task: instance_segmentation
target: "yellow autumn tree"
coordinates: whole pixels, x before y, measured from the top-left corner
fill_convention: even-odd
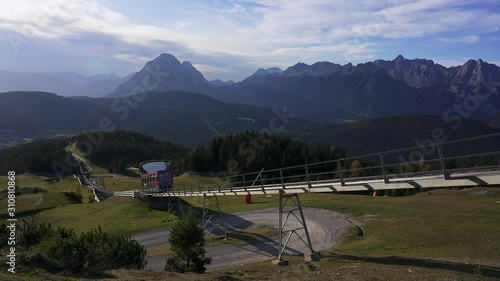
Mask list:
[[[362,175],[362,166],[359,160],[355,159],[357,160],[352,161],[351,165],[350,166],[350,171],[349,176],[352,177],[358,177]]]
[[[419,161],[419,169],[421,172],[425,172],[430,170],[430,165],[426,164],[424,158],[421,158]]]

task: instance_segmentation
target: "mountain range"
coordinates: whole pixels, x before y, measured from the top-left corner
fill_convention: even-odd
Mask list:
[[[330,118],[364,119],[394,115],[423,114],[442,115],[450,109],[454,109],[455,105],[469,108],[467,115],[477,119],[484,119],[498,116],[500,103],[500,89],[494,81],[500,81],[500,67],[478,60],[470,60],[460,66],[447,68],[428,60],[408,60],[400,56],[391,61],[378,60],[356,65],[349,64],[341,65],[328,62],[320,62],[310,65],[299,63],[280,72],[276,70],[268,71],[258,70],[255,74],[232,86],[226,88],[227,92],[219,91],[213,95],[221,100],[273,107],[288,106],[289,110],[300,114]]]
[[[466,61],[463,65],[452,67],[445,67],[426,59],[406,59],[400,55],[391,61],[380,60],[354,65],[350,63],[343,65],[330,62],[318,62],[311,65],[300,62],[283,70],[279,68],[258,69],[254,74],[239,82],[215,80],[209,81],[188,61],[181,62],[171,54],[163,54],[150,61],[140,70],[120,79],[113,74],[86,77],[73,72],[29,73],[16,73],[0,71],[0,91],[26,90],[53,92],[64,96],[121,97],[151,91],[160,92],[176,90],[200,93],[228,103],[240,103],[259,106],[282,108],[286,107],[291,112],[305,116],[318,117],[326,120],[345,119],[367,119],[388,116],[414,114],[447,115],[450,119],[458,116],[483,120],[491,120],[498,125],[500,102],[500,68],[479,59]]]
[[[406,59],[400,55],[391,61],[379,60],[356,65],[348,64],[344,65],[328,62],[318,62],[311,65],[298,63],[284,70],[277,68],[259,69],[252,75],[240,82],[207,81],[189,62],[180,62],[171,54],[162,54],[146,64],[142,69],[108,95],[108,97],[116,97],[134,94],[134,89],[146,88],[145,79],[150,79],[150,86],[156,91],[181,90],[205,94],[224,102],[281,108],[285,106],[293,113],[330,119],[342,118],[353,119],[365,119],[395,115],[420,114],[443,115],[450,109],[455,110],[456,106],[469,108],[466,116],[479,119],[499,118],[500,90],[496,81],[500,81],[500,68],[479,59],[466,61],[462,66],[446,67],[425,59]]]
[[[87,77],[71,72],[35,73],[18,73],[0,72],[0,90],[15,84],[36,88],[52,87],[55,94],[42,91],[15,91],[0,93],[0,129],[61,131],[78,133],[100,128],[103,123],[112,128],[134,130],[165,140],[188,146],[207,143],[215,136],[261,130],[279,132],[293,138],[327,143],[344,147],[353,153],[369,152],[363,140],[369,139],[377,150],[392,149],[399,144],[412,145],[412,140],[426,136],[435,128],[443,128],[451,138],[496,132],[492,127],[500,128],[500,97],[499,93],[500,67],[480,60],[470,60],[457,67],[445,67],[430,60],[415,59],[409,60],[399,56],[391,61],[380,60],[354,65],[341,65],[329,62],[318,62],[311,65],[299,63],[284,70],[278,68],[258,69],[254,74],[239,82],[208,81],[190,62],[181,62],[169,54],[163,54],[148,63],[138,72],[122,78],[109,74]],[[108,93],[106,97],[90,97],[84,93],[94,87],[92,94]],[[61,92],[76,94],[71,97],[63,97]],[[282,117],[291,115],[295,117],[292,122]],[[280,113],[285,108],[286,114]],[[358,120],[379,118],[375,120]]]

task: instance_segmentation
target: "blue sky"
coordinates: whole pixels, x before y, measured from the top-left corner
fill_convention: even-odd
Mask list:
[[[479,58],[500,65],[500,1],[424,0],[351,1],[347,0],[294,0],[221,1],[99,0],[24,0],[3,2],[0,12],[0,69],[12,71],[75,71],[86,75],[113,72],[121,76],[138,70],[148,61],[163,53],[171,53],[181,61],[189,61],[204,74],[207,79],[240,80],[262,67],[278,67],[285,68],[298,62],[313,63],[317,61],[329,61],[343,64],[364,62],[376,59],[393,60],[399,53],[408,58],[427,58],[447,66],[463,64],[466,60]]]

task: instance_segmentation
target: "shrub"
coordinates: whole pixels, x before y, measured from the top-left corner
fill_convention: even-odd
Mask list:
[[[130,236],[121,234],[110,234],[103,232],[99,226],[98,229],[84,233],[80,237],[79,242],[82,250],[87,249],[84,253],[83,258],[85,262],[83,270],[88,273],[96,273],[104,270],[121,268],[128,269],[144,269],[145,263],[146,249],[136,241],[132,240]]]
[[[311,263],[307,263],[306,268],[308,269],[306,270],[312,271],[316,271],[317,267],[315,264]]]
[[[146,251],[144,247],[127,235],[119,234],[110,234],[103,232],[99,226],[97,229],[82,234],[78,237],[72,229],[58,228],[57,230],[52,228],[51,224],[38,223],[38,217],[33,217],[24,221],[19,229],[19,243],[25,249],[35,248],[47,263],[51,267],[74,273],[83,273],[87,275],[98,274],[105,270],[114,269],[143,269],[145,265],[145,261]]]
[[[146,251],[143,246],[128,236],[120,234],[110,234],[103,232],[99,226],[97,229],[82,234],[78,239],[72,230],[58,229],[57,233],[42,243],[39,248],[45,253],[51,262],[60,268],[75,273],[96,274],[108,269],[143,269],[145,265],[145,259]]]
[[[72,191],[70,192],[63,192],[64,195],[69,199],[71,203],[75,204],[76,203],[82,203],[83,198],[82,194],[80,194],[76,193]]]
[[[38,223],[38,216],[34,216],[24,220],[18,229],[18,243],[22,248],[27,249],[31,247],[40,243],[52,235],[53,231],[52,225],[49,223]]]

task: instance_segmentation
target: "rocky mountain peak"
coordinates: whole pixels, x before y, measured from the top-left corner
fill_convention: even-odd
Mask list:
[[[153,60],[162,61],[167,61],[176,62],[180,64],[176,57],[171,54],[167,53],[161,53],[158,57]]]
[[[173,55],[166,53],[162,53],[156,58],[145,65],[143,69],[135,74],[128,80],[116,88],[109,96],[113,97],[131,94],[133,89],[137,86],[143,85],[146,77],[151,77],[155,80],[150,82],[156,84],[154,91],[181,90],[196,92],[205,92],[209,86],[208,83],[203,76],[190,62],[186,61],[182,63]]]
[[[400,53],[393,61],[394,62],[402,62],[406,60]]]
[[[435,64],[432,60],[420,59],[412,59],[414,60],[405,59],[402,55],[398,55],[393,61],[377,60],[373,62],[373,63],[386,71],[388,75],[397,80],[403,81],[409,85],[416,88],[431,87],[435,87],[447,84],[450,80],[447,76],[445,67]]]
[[[199,71],[188,61],[184,61],[181,65],[187,72],[195,77],[199,80],[205,80],[205,79],[200,71]]]
[[[280,74],[284,71],[283,70],[277,67],[273,67],[271,68],[266,68],[268,69],[260,68],[252,75],[260,76],[265,75],[271,75]]]
[[[282,75],[291,77],[292,76],[311,76],[316,77],[327,76],[332,74],[336,72],[340,72],[342,70],[342,66],[338,64],[333,63],[324,61],[320,62],[317,62],[311,65],[300,62],[288,68],[284,71]]]

